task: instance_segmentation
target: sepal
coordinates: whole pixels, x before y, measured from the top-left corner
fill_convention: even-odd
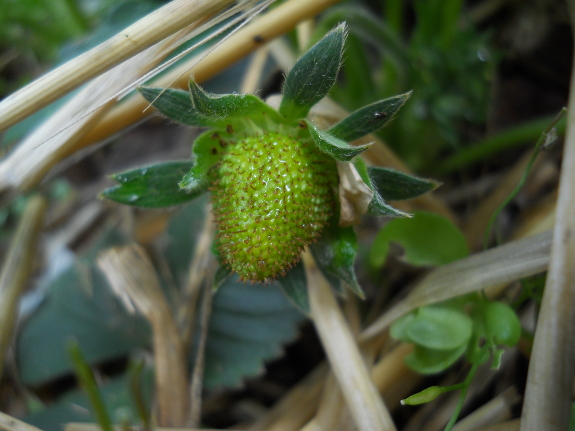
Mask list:
[[[403,94],[388,98],[363,107],[357,110],[328,130],[330,134],[344,141],[353,141],[378,130],[384,126],[394,115],[401,107],[411,95],[411,91]]]
[[[434,181],[420,178],[391,169],[380,167],[368,167],[367,171],[373,185],[382,198],[386,200],[402,200],[414,198],[439,187],[441,183]]]
[[[318,241],[310,245],[313,254],[317,264],[328,280],[332,282],[335,276],[340,280],[348,284],[352,291],[363,300],[365,296],[357,281],[354,269],[354,263],[357,250],[357,239],[354,231],[352,227],[339,227],[336,222],[330,225],[325,227],[322,235]],[[340,286],[334,286],[338,291]]]
[[[162,163],[118,173],[110,177],[119,184],[102,192],[101,197],[115,201],[119,203],[146,208],[162,208],[182,204],[191,200],[206,191],[206,187],[200,185],[184,190],[178,187],[178,183],[185,174],[190,171],[193,165],[192,161],[175,161]]]
[[[182,90],[153,87],[139,87],[138,90],[144,98],[162,114],[172,120],[178,123],[191,126],[204,127],[208,127],[213,125],[209,118],[202,116],[194,107],[190,97],[190,93]]]
[[[209,118],[212,126],[227,127],[232,121],[232,123],[242,119],[249,118],[253,121],[267,117],[277,122],[282,121],[282,117],[272,108],[256,96],[248,94],[229,94],[217,95],[206,92],[192,79],[189,80],[189,94],[194,110],[198,112],[202,117]]]
[[[350,161],[355,157],[368,149],[372,145],[368,144],[359,146],[352,146],[338,138],[335,137],[328,133],[317,128],[309,121],[305,120],[310,134],[315,144],[322,151],[330,155],[337,160],[342,161]]]
[[[327,95],[335,83],[341,64],[346,32],[345,24],[343,23],[331,31],[300,58],[287,75],[283,89],[283,97],[279,111],[289,120],[293,120],[306,117],[311,107]]]

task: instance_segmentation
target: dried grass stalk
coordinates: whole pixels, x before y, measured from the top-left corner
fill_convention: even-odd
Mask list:
[[[391,431],[396,429],[389,413],[373,382],[353,337],[350,329],[345,320],[329,284],[317,267],[310,250],[303,252],[303,257],[308,285],[308,292],[310,300],[311,315],[323,345],[333,371],[352,416],[357,426],[360,431]]]
[[[573,384],[575,371],[575,216],[575,67],[572,72],[567,117],[567,128],[561,174],[555,226],[553,232],[553,242],[547,279],[537,325],[528,375],[526,392],[521,421],[521,431],[556,431],[568,429],[571,409]],[[569,2],[572,24],[575,25],[575,3]]]
[[[174,0],[138,21],[113,37],[87,52],[55,69],[3,100],[0,104],[0,131],[4,130],[19,121],[51,103],[96,76],[189,25],[195,21],[232,3],[234,0]]]
[[[76,142],[115,104],[117,96],[143,75],[155,67],[168,54],[176,48],[194,32],[201,23],[200,20],[115,67],[92,81],[61,108],[21,142],[16,149],[0,162],[0,193],[13,190],[24,191],[30,189],[40,182],[53,166],[81,148]]]
[[[48,203],[41,195],[34,195],[29,201],[10,246],[7,257],[5,258],[0,277],[0,379],[3,373],[3,366],[9,346],[13,338],[13,331],[16,324],[19,300],[27,285],[27,281],[33,270],[37,254],[37,243],[43,224],[44,214]]]
[[[291,30],[301,21],[312,17],[341,0],[289,0],[257,18],[251,23],[247,25],[217,47],[198,63],[195,58],[183,64],[150,85],[162,87],[171,87],[187,89],[190,74],[193,74],[197,82],[201,83],[213,76],[260,47],[265,43]],[[151,114],[152,110],[145,110],[150,104],[140,96],[135,95],[109,112],[77,145],[84,146],[104,140],[146,117]]]
[[[468,257],[440,267],[434,270],[425,277],[407,297],[381,316],[362,333],[361,339],[365,340],[377,335],[386,329],[393,321],[416,308],[445,300],[489,287],[497,284],[509,282],[545,271],[549,263],[549,256],[551,244],[551,231],[546,231],[540,234],[520,240],[511,242],[503,245]]]
[[[159,426],[176,427],[185,427],[188,419],[190,400],[186,352],[171,309],[161,289],[159,281],[151,262],[144,249],[136,245],[109,249],[98,258],[98,265],[106,276],[111,286],[128,307],[138,311],[148,319],[152,327],[155,365],[156,392],[158,407],[157,422]]]

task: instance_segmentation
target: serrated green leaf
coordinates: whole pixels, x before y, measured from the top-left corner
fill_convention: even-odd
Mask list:
[[[457,348],[452,350],[440,350],[428,349],[424,347],[416,345],[413,352],[406,356],[405,363],[413,370],[421,374],[433,374],[438,373],[446,369],[458,360],[464,352],[466,348],[466,344],[464,344]]]
[[[204,385],[209,388],[224,386],[238,386],[245,377],[262,373],[264,361],[277,357],[282,352],[282,346],[296,337],[298,332],[298,325],[304,317],[290,302],[278,286],[274,285],[264,288],[259,285],[251,286],[239,282],[237,276],[232,276],[222,286],[214,297],[213,306],[206,346]]]
[[[214,125],[209,118],[204,117],[195,109],[190,96],[190,93],[182,90],[151,87],[139,87],[138,89],[144,98],[161,113],[170,119],[178,123],[191,126],[206,127]]]
[[[409,341],[429,349],[440,350],[449,350],[456,349],[464,343],[466,346],[472,334],[473,323],[470,317],[460,311],[444,307],[429,306],[418,309],[414,318],[410,320],[405,329],[405,334]]]
[[[279,285],[290,300],[304,312],[309,314],[310,308],[307,287],[307,281],[304,267],[302,261],[299,261],[296,265],[287,272],[286,276],[280,277],[278,279]]]
[[[399,243],[404,249],[403,260],[413,265],[422,266],[439,266],[462,258],[470,254],[464,235],[450,221],[437,214],[419,211],[410,219],[397,219],[389,221],[378,233],[373,242],[369,255],[369,262],[372,268],[377,269],[382,267],[385,262],[391,242]]]
[[[377,167],[369,167],[367,170],[373,186],[379,193],[384,200],[397,200],[410,199],[435,189],[441,184],[431,180],[423,179],[407,174],[389,168]]]
[[[330,134],[342,140],[349,142],[360,138],[381,128],[388,122],[411,95],[411,91],[403,94],[378,101],[357,110],[344,119],[339,122],[328,130]]]
[[[102,192],[101,196],[119,203],[146,208],[160,208],[183,204],[195,198],[206,191],[204,184],[194,188],[182,189],[178,184],[194,165],[191,161],[174,161],[143,167],[112,175],[111,178],[120,184]]]
[[[364,299],[364,294],[357,281],[354,269],[355,258],[357,249],[357,239],[354,231],[352,227],[340,227],[334,223],[326,227],[318,241],[310,245],[313,254],[318,266],[324,274],[336,277],[348,284],[352,291],[361,298]]]
[[[304,118],[308,113],[311,107],[328,94],[336,80],[341,63],[345,39],[346,25],[342,23],[330,32],[299,59],[287,75],[283,89],[283,97],[279,111],[289,120]]]
[[[218,95],[205,92],[192,78],[189,85],[191,99],[194,109],[204,117],[209,119],[212,125],[216,126],[225,127],[229,125],[231,121],[239,119],[247,119],[256,120],[260,117],[267,117],[277,122],[281,122],[282,118],[277,111],[276,111],[256,96],[248,94],[226,94]]]
[[[123,243],[119,235],[112,232],[105,235],[103,239],[86,257],[87,263],[79,263],[67,269],[44,289],[46,296],[42,305],[29,318],[19,332],[17,340],[17,362],[20,377],[25,384],[37,386],[72,372],[71,365],[66,347],[69,340],[72,336],[78,341],[87,360],[91,365],[126,355],[131,349],[148,345],[150,341],[149,325],[143,318],[128,313],[112,292],[103,274],[96,268],[92,261],[98,251],[113,245]]]
[[[345,142],[333,136],[326,132],[322,131],[317,128],[310,122],[306,121],[311,137],[318,148],[322,151],[341,161],[351,161],[354,157],[367,150],[372,144],[368,144],[359,146],[352,146]]]

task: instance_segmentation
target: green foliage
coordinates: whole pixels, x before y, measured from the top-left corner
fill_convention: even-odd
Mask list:
[[[332,96],[351,111],[377,98],[383,99],[413,89],[413,96],[404,109],[404,113],[393,122],[382,133],[385,140],[413,169],[433,171],[440,157],[463,146],[465,125],[480,124],[484,121],[490,95],[489,84],[496,65],[496,58],[489,46],[489,35],[475,30],[470,23],[461,21],[463,4],[460,0],[414,1],[415,25],[407,32],[401,25],[408,21],[408,8],[387,0],[384,19],[356,4],[333,9],[325,15],[317,34],[323,34],[337,22],[346,21],[350,32],[348,43],[351,47],[346,54],[342,68],[344,78],[333,89]]]
[[[424,374],[434,374],[444,370],[454,363],[464,354],[472,365],[471,370],[464,382],[448,387],[431,387],[404,400],[405,404],[418,404],[431,401],[444,392],[461,389],[460,400],[445,430],[451,429],[462,407],[466,392],[478,367],[492,357],[492,368],[498,368],[503,351],[500,346],[514,347],[519,340],[521,332],[520,322],[514,310],[502,302],[490,301],[476,293],[438,304],[422,307],[396,320],[390,328],[390,335],[397,339],[414,344],[414,350],[405,359],[406,364],[415,371]]]
[[[464,257],[469,254],[469,249],[462,233],[448,220],[439,215],[432,213],[419,211],[414,214],[413,218],[391,220],[379,231],[373,242],[369,256],[370,266],[375,269],[381,268],[385,262],[391,242],[399,243],[404,251],[403,260],[413,265],[422,266],[439,266]]]

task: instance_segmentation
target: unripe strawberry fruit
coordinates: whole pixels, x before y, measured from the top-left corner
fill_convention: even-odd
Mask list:
[[[227,151],[211,173],[213,210],[218,230],[217,244],[223,264],[239,274],[242,280],[264,282],[271,281],[291,267],[300,259],[300,253],[304,247],[317,239],[335,208],[335,192],[337,185],[337,169],[334,159],[318,150],[312,141],[302,142],[280,133],[267,133],[262,135],[250,136],[226,146]]]

